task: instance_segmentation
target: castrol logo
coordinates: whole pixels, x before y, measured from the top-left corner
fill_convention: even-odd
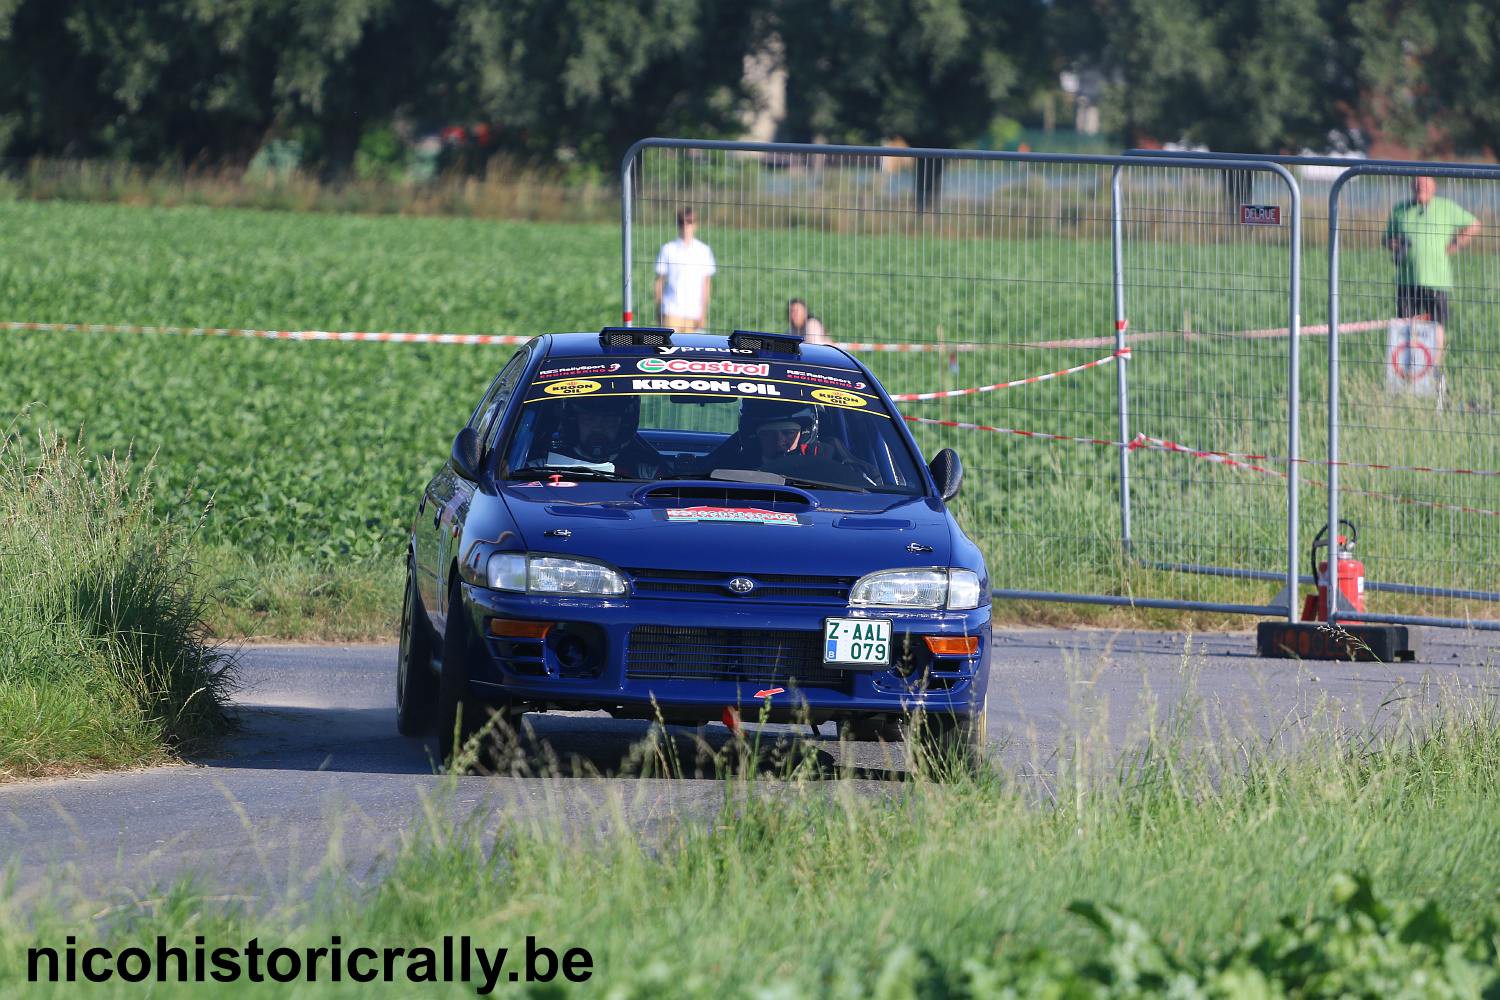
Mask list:
[[[708,360],[689,358],[665,358],[653,357],[641,360],[636,364],[639,371],[652,374],[668,373],[676,374],[727,375],[736,376],[767,377],[770,373],[770,365],[765,363],[750,363],[725,360]]]

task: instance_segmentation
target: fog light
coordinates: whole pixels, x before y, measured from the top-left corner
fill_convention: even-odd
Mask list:
[[[924,637],[927,646],[932,653],[938,655],[973,655],[978,652],[979,636],[934,636],[930,635]]]
[[[533,639],[544,639],[554,623],[544,622],[519,621],[498,618],[490,619],[489,630],[492,635],[504,638]]]

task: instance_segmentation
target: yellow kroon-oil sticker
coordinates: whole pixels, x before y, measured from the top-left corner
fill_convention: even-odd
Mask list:
[[[864,407],[868,404],[864,398],[855,394],[831,389],[820,388],[811,390],[810,395],[814,400],[836,406],[851,407]]]
[[[566,379],[546,386],[543,391],[549,395],[560,396],[572,396],[588,394],[598,391],[601,387],[600,383],[592,380],[582,379]]]

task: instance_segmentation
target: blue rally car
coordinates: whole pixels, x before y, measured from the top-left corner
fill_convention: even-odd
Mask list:
[[[917,716],[926,736],[967,749],[982,745],[990,631],[989,583],[983,557],[946,508],[963,476],[957,454],[945,448],[927,464],[886,392],[862,363],[838,349],[773,334],[681,335],[655,328],[606,328],[603,332],[544,335],[522,347],[495,378],[420,500],[411,532],[398,668],[398,728],[410,736],[437,729],[444,759],[498,712],[593,709],[619,716],[698,724],[743,710],[746,720],[851,723],[854,733],[887,732]]]

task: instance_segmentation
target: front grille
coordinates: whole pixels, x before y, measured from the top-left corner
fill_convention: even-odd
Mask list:
[[[729,629],[667,626],[636,626],[630,633],[626,669],[627,679],[684,679],[739,682],[771,686],[829,688],[849,692],[852,675],[822,664],[822,637],[820,632]]]
[[[696,596],[729,597],[739,600],[784,601],[806,604],[845,605],[855,578],[794,574],[766,574],[636,568],[626,570],[634,582],[634,592],[642,596],[669,597],[689,597]],[[748,595],[739,595],[730,589],[729,582],[737,577],[744,577],[755,582],[755,587]]]

